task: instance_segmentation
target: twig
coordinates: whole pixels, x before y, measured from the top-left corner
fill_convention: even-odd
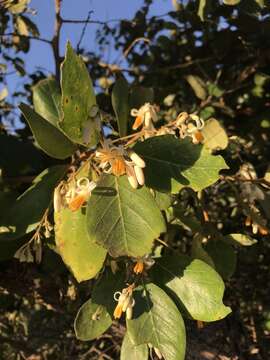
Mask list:
[[[55,0],[55,30],[53,38],[51,42],[52,47],[55,61],[55,74],[56,80],[60,81],[60,64],[61,60],[60,55],[60,33],[62,25],[62,19],[60,14],[61,10],[61,1],[63,0]]]
[[[82,41],[85,34],[88,23],[88,22],[90,19],[91,15],[93,12],[91,9],[88,13],[87,19],[83,27],[79,41],[77,45],[77,52],[79,52],[80,46]]]
[[[147,38],[143,37],[139,37],[139,38],[134,39],[132,42],[125,51],[124,50],[123,56],[126,58],[131,50],[137,42],[142,41],[147,43],[151,43],[151,41]]]
[[[47,43],[51,45],[52,43],[52,41],[51,40],[39,37],[32,36],[28,35],[27,36],[15,33],[6,33],[4,34],[0,34],[0,40],[1,38],[1,37],[10,36],[17,36],[21,38],[26,38],[30,40],[35,40]]]

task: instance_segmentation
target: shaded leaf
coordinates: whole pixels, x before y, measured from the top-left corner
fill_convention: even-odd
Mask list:
[[[129,118],[129,88],[128,83],[124,77],[122,77],[118,79],[113,87],[112,94],[112,104],[114,111],[115,112],[118,125],[119,134],[121,137],[126,135],[127,131],[127,127]]]
[[[88,234],[86,224],[86,216],[81,209],[73,212],[67,208],[63,208],[60,212],[54,212],[55,224],[55,239],[58,250],[64,262],[71,271],[78,282],[84,281],[95,277],[102,267],[106,256],[106,250],[95,243],[92,238]]]
[[[42,117],[33,110],[26,104],[21,104],[19,107],[28,123],[30,127],[36,141],[43,151],[52,157],[59,159],[65,159],[73,154],[77,147],[58,129],[52,125]]]
[[[133,108],[138,109],[146,103],[149,102],[149,103],[153,103],[154,101],[154,92],[153,88],[148,88],[140,86],[136,86],[131,88],[130,97],[130,106],[131,110]]]
[[[148,346],[145,344],[137,345],[133,345],[129,337],[128,332],[127,332],[124,337],[121,348],[120,360],[131,360],[129,359],[136,360],[148,360]]]
[[[215,267],[214,263],[212,259],[205,249],[203,248],[202,243],[203,236],[200,234],[196,234],[193,238],[192,242],[192,246],[191,253],[192,259],[198,259],[203,261],[207,264],[215,269]]]
[[[98,184],[100,189],[105,189],[99,194],[93,194],[88,202],[87,211],[88,229],[90,237],[94,239],[97,243],[105,247],[112,256],[142,256],[150,252],[154,239],[158,237],[160,233],[165,231],[165,223],[160,211],[157,206],[154,199],[149,190],[145,187],[138,189],[133,189],[130,185],[125,175],[118,178],[111,175],[106,175]]]
[[[135,288],[134,295],[135,303],[132,320],[127,320],[127,327],[131,342],[135,345],[150,343],[155,347],[159,349],[165,360],[184,360],[185,356],[186,339],[184,323],[182,317],[173,301],[170,298],[162,289],[152,283],[151,283]]]
[[[217,240],[211,240],[205,245],[205,249],[212,259],[214,263],[216,269],[219,274],[225,279],[227,279],[231,277],[235,271],[236,267],[237,258],[234,250],[232,246],[223,241]]]
[[[71,140],[77,143],[89,146],[94,146],[98,143],[100,135],[100,126],[99,122],[96,118],[96,114],[92,117],[91,113],[96,106],[96,100],[93,86],[87,69],[81,57],[75,54],[69,41],[67,44],[65,59],[61,66],[62,111],[62,117],[59,122],[59,125]]]
[[[222,300],[225,286],[219,274],[211,267],[202,261],[197,259],[193,260],[187,256],[181,255],[167,256],[157,260],[155,267],[153,267],[153,272],[155,281],[172,295],[182,310],[194,319],[204,321],[215,321],[223,318],[231,312],[231,308],[224,306]]]
[[[117,304],[114,298],[114,293],[118,291],[122,292],[122,289],[126,287],[126,281],[125,272],[121,271],[117,271],[114,275],[111,270],[106,269],[102,275],[101,279],[96,282],[92,294],[92,301],[99,305],[103,305],[107,310],[111,317],[113,317],[113,313],[115,308]]]
[[[8,209],[7,208],[4,215],[0,220],[1,226],[6,228],[6,232],[0,234],[0,240],[11,240],[16,239],[34,230],[40,222],[45,211],[50,204],[52,197],[53,190],[58,182],[64,174],[66,167],[64,166],[56,166],[45,170],[33,181],[33,185],[17,198],[14,204]]]
[[[35,111],[54,126],[58,127],[58,122],[61,116],[60,112],[61,106],[61,96],[60,89],[57,83],[57,81],[53,78],[42,79],[37,85],[33,86],[33,102]]]
[[[76,316],[74,324],[74,328],[76,336],[79,340],[86,341],[93,340],[101,335],[111,326],[112,322],[111,318],[109,314],[103,306],[93,303],[91,299],[87,300],[80,308]]]
[[[219,170],[228,168],[224,160],[221,156],[214,156],[210,154],[208,150],[201,146],[192,144],[189,139],[180,140],[171,135],[165,135],[150,138],[143,142],[135,144],[134,150],[146,161],[146,168],[144,169],[146,182],[147,186],[160,191],[176,193],[182,188],[186,186],[191,187],[194,191],[199,191],[209,186],[217,181],[219,177]]]

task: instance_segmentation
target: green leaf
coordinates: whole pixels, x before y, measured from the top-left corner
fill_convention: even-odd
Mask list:
[[[37,113],[56,127],[58,127],[58,122],[61,115],[60,111],[61,107],[61,96],[60,89],[57,82],[54,78],[49,78],[41,80],[37,85],[33,86],[33,100],[34,108]]]
[[[193,238],[192,242],[192,246],[191,253],[192,259],[197,259],[201,260],[210,266],[215,269],[215,267],[214,263],[212,259],[205,249],[204,249],[202,244],[202,240],[204,237],[200,234],[196,234]]]
[[[199,0],[198,16],[200,17],[201,21],[204,21],[205,11],[206,6],[207,4],[207,0]]]
[[[205,122],[205,126],[202,130],[202,134],[204,139],[203,143],[208,149],[212,151],[215,150],[221,150],[225,149],[228,145],[228,137],[226,132],[224,128],[220,125],[219,121],[213,118],[211,118]]]
[[[205,100],[207,96],[207,89],[205,84],[201,78],[197,76],[193,75],[187,75],[186,78],[187,81],[193,90],[197,98],[202,99],[200,100]]]
[[[235,271],[236,267],[237,258],[234,250],[232,246],[223,241],[219,240],[209,240],[205,246],[205,249],[212,259],[214,263],[216,269],[219,274],[225,279],[227,279],[231,277]]]
[[[43,151],[52,157],[59,159],[65,159],[73,154],[76,149],[76,146],[58,129],[52,125],[42,117],[33,110],[26,104],[21,104],[19,107],[28,123],[30,127],[36,141]]]
[[[101,335],[111,326],[112,322],[111,318],[109,314],[103,306],[93,303],[91,299],[87,300],[80,308],[75,319],[74,326],[76,336],[79,340],[86,341],[93,340]]]
[[[154,99],[154,93],[153,88],[148,88],[140,86],[136,86],[131,88],[130,99],[130,106],[131,110],[133,108],[138,109],[146,103],[153,103]]]
[[[64,262],[71,271],[78,282],[88,280],[95,277],[102,267],[106,256],[106,250],[95,243],[92,238],[88,234],[86,224],[86,216],[81,209],[73,212],[67,208],[63,208],[60,212],[54,212],[55,224],[55,239],[58,250]]]
[[[111,175],[106,175],[98,184],[100,188],[105,190],[99,194],[92,194],[87,206],[88,229],[90,237],[98,243],[106,248],[113,257],[124,256],[132,256],[136,257],[145,255],[151,251],[152,246],[154,239],[158,237],[160,233],[165,231],[165,223],[160,211],[157,206],[154,199],[149,190],[145,187],[138,189],[133,189],[130,185],[125,175],[118,178]]]
[[[232,310],[228,307],[224,306],[222,300],[224,292],[224,284],[218,273],[211,267],[202,261],[197,259],[193,260],[187,256],[181,255],[163,257],[157,261],[153,270],[154,280],[167,291],[171,294],[181,309],[194,319],[204,321],[215,321],[223,318],[228,315]]]
[[[233,6],[239,4],[241,0],[223,0],[223,2],[226,6],[227,5]]]
[[[149,187],[159,191],[176,193],[185,186],[191,187],[194,191],[199,191],[209,186],[217,181],[219,177],[219,170],[228,168],[224,160],[221,156],[212,156],[207,149],[200,145],[193,145],[189,139],[180,140],[171,135],[163,135],[150,138],[143,142],[136,144],[134,148],[135,152],[142,156],[146,163],[145,173],[146,185]]]
[[[224,236],[224,241],[227,241],[233,245],[247,246],[251,246],[257,243],[257,240],[245,234],[237,233],[234,233]]]
[[[0,92],[0,102],[4,100],[8,95],[8,91],[7,87],[4,87]]]
[[[71,140],[77,143],[88,146],[94,146],[99,142],[100,134],[100,124],[96,117],[97,111],[94,111],[94,115],[92,116],[93,109],[97,109],[95,95],[92,83],[87,69],[81,57],[75,54],[69,41],[67,44],[65,59],[61,66],[61,78],[62,100],[62,117],[59,122],[59,125]]]
[[[118,271],[114,275],[111,270],[106,269],[102,275],[101,279],[98,280],[95,284],[92,295],[92,301],[97,304],[104,306],[107,310],[111,317],[113,317],[114,310],[117,304],[114,298],[114,293],[118,291],[122,292],[122,289],[126,287],[126,275],[124,271]]]
[[[131,360],[129,359],[136,360],[148,360],[148,346],[145,344],[137,345],[137,346],[132,344],[131,340],[130,340],[128,332],[125,335],[121,348],[120,360]]]
[[[172,196],[170,194],[164,193],[158,191],[152,190],[150,190],[156,202],[156,203],[160,210],[165,210],[169,208],[172,204],[173,200]]]
[[[20,237],[34,230],[40,222],[45,211],[50,204],[54,188],[63,175],[66,170],[66,166],[56,166],[45,170],[37,177],[33,180],[33,185],[17,198],[15,202],[10,208],[6,210],[5,215],[0,220],[2,228],[1,229],[0,240],[5,239],[3,240],[9,241]],[[7,231],[5,233],[3,227],[5,227]]]
[[[127,327],[131,342],[135,345],[150,343],[155,347],[159,349],[165,360],[184,360],[185,356],[185,352],[186,340],[184,323],[182,317],[173,301],[170,298],[162,289],[152,283],[137,287],[134,292],[135,305],[133,309],[133,320],[127,320]]]
[[[113,85],[112,96],[112,105],[117,119],[119,134],[121,137],[126,135],[127,133],[127,128],[129,117],[129,88],[128,83],[124,77],[120,77],[116,82],[114,86]]]

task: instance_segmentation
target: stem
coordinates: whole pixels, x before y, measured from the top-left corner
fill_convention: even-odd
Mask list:
[[[61,10],[61,1],[63,0],[55,0],[55,30],[53,38],[51,44],[52,42],[52,47],[55,60],[55,76],[57,81],[59,82],[60,80],[60,65],[61,61],[60,52],[60,33],[62,25],[63,22],[60,14]]]

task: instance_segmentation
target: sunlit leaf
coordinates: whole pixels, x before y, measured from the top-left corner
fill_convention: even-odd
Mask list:
[[[148,346],[145,344],[137,345],[137,346],[132,344],[131,340],[130,340],[128,332],[127,332],[124,337],[121,348],[120,360],[131,360],[129,359],[136,360],[148,360]]]
[[[150,252],[154,239],[158,237],[160,233],[165,231],[165,226],[163,218],[160,211],[157,206],[153,197],[147,188],[133,189],[125,176],[118,178],[111,175],[107,175],[99,182],[100,194],[92,194],[87,207],[88,228],[89,236],[99,244],[105,247],[112,256],[142,256]]]
[[[230,308],[225,306],[222,301],[225,286],[219,274],[211,267],[202,261],[197,259],[193,260],[187,256],[181,255],[169,256],[158,259],[153,270],[154,276],[154,280],[167,291],[171,294],[182,310],[194,319],[204,321],[215,321],[223,318],[231,312]]]
[[[74,212],[64,207],[60,212],[54,212],[55,224],[55,239],[58,250],[64,262],[71,271],[78,282],[84,281],[93,278],[102,268],[106,255],[106,250],[102,247],[96,244],[88,234],[86,224],[86,216],[83,210],[80,209]]]
[[[232,244],[236,245],[249,246],[253,245],[257,243],[257,240],[245,234],[237,233],[233,233],[228,235],[227,234],[224,238],[224,240],[225,240]]]
[[[197,97],[198,98],[202,100],[205,100],[207,96],[207,89],[204,82],[203,81],[200,77],[193,75],[187,75],[186,78],[187,81],[193,90],[195,94]]]
[[[45,153],[52,157],[59,159],[64,159],[72,155],[76,149],[76,146],[58,129],[52,125],[42,117],[33,110],[26,104],[21,104],[19,107],[28,123],[33,133],[35,139],[38,144]]]
[[[202,134],[204,138],[204,144],[208,149],[213,150],[221,150],[225,149],[228,145],[228,137],[226,132],[224,128],[220,125],[219,121],[213,118],[211,118],[205,122],[205,126],[202,130]]]
[[[88,146],[93,146],[98,143],[100,135],[100,124],[96,117],[96,114],[92,115],[93,108],[96,108],[96,100],[93,86],[86,66],[80,56],[76,55],[69,42],[67,43],[65,59],[61,66],[61,78],[62,100],[62,117],[59,122],[59,125],[72,141]]]
[[[33,98],[34,108],[37,113],[52,124],[57,127],[61,114],[61,95],[59,86],[54,78],[49,78],[41,80],[37,85],[33,86]]]
[[[151,283],[135,288],[134,295],[135,303],[132,320],[127,320],[127,327],[131,342],[135,345],[150,343],[155,347],[159,349],[165,360],[184,360],[185,356],[185,352],[186,340],[184,323],[182,317],[173,301],[170,298],[162,289],[152,283]]]

